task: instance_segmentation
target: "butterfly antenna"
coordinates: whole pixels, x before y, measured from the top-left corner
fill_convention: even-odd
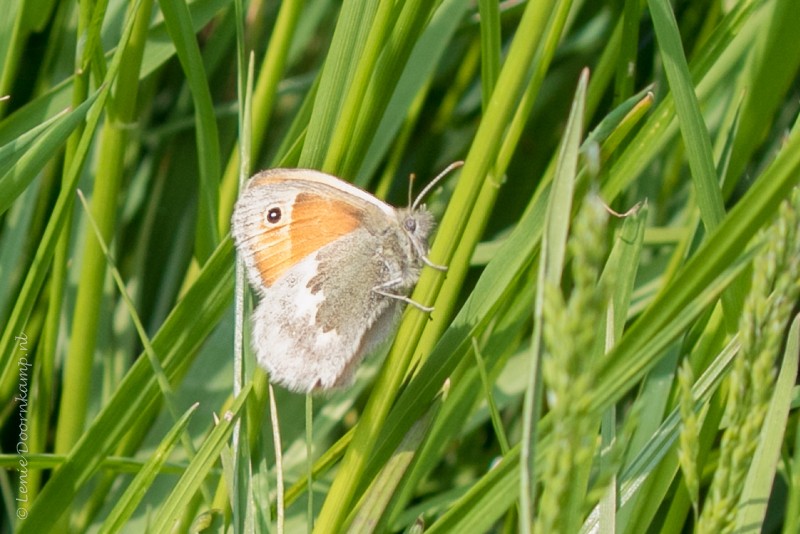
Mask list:
[[[409,207],[412,203],[413,185],[416,178],[416,177],[415,173],[411,173],[409,176],[408,200],[408,202]]]
[[[449,165],[434,178],[419,194],[411,206],[412,211],[416,209],[421,201],[430,191],[434,187],[445,177],[454,170],[464,165],[464,161],[455,161]]]

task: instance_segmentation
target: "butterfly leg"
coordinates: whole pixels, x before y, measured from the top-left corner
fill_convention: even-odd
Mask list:
[[[449,268],[447,266],[439,265],[432,262],[425,256],[421,256],[421,258],[424,264],[434,269],[442,272],[446,272]]]
[[[429,313],[435,308],[423,305],[406,296],[393,293],[386,291],[387,288],[395,287],[402,283],[402,279],[398,278],[383,283],[373,288],[372,291],[380,295],[402,301],[415,307],[425,313]]]
[[[421,311],[425,313],[431,313],[435,308],[427,306],[421,304],[406,296],[389,293],[385,291],[375,288],[371,289],[376,293],[386,297],[391,298],[402,301],[415,307]]]
[[[425,249],[424,251],[417,242],[411,239],[411,243],[415,250],[417,254],[424,264],[434,269],[444,272],[448,270],[447,266],[435,264],[427,257]]]

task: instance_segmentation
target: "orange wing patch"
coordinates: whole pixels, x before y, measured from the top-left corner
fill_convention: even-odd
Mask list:
[[[292,266],[291,257],[291,243],[289,239],[289,226],[285,225],[274,227],[268,227],[262,221],[262,231],[256,240],[257,246],[254,251],[255,264],[261,276],[264,286],[269,287],[287,270]]]
[[[262,221],[261,230],[254,253],[256,266],[266,287],[270,286],[286,272],[303,259],[326,245],[355,230],[361,223],[363,213],[359,208],[343,200],[324,197],[317,193],[304,192],[297,195],[292,206],[290,219],[276,225],[270,225]]]

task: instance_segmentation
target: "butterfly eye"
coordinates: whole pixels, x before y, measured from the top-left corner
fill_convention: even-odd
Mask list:
[[[408,218],[404,220],[404,225],[407,231],[412,232],[416,231],[416,220],[412,218]]]
[[[275,207],[268,210],[266,217],[266,221],[271,224],[276,224],[281,220],[282,214],[280,208]]]

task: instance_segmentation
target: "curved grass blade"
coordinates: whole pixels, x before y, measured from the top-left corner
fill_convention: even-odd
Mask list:
[[[160,472],[170,453],[187,427],[191,418],[199,404],[192,405],[175,424],[161,442],[149,460],[144,464],[131,482],[122,496],[106,518],[99,532],[105,534],[121,531],[127,521],[131,516],[147,491],[151,483]]]
[[[45,123],[48,127],[44,133],[39,134],[40,130],[45,130],[44,124],[18,139],[0,148],[0,166],[4,171],[0,180],[0,214],[3,214],[33,180],[49,161],[51,156],[64,144],[71,134],[82,122],[100,94],[99,90],[91,95],[77,108],[63,116],[56,116]],[[30,136],[38,136],[34,142]]]
[[[20,532],[49,532],[73,500],[81,486],[91,477],[130,429],[155,406],[159,399],[159,388],[148,359],[143,356],[137,359],[111,398],[69,454],[66,461],[53,475],[32,507],[29,516],[20,527]],[[233,255],[231,239],[226,239],[220,245],[191,287],[152,339],[153,352],[161,356],[164,372],[172,382],[186,370],[200,344],[216,326],[231,302],[233,279]]]
[[[233,430],[234,422],[239,420],[240,413],[249,397],[252,387],[252,383],[245,385],[229,410],[225,412],[220,420],[198,451],[196,456],[189,465],[173,491],[166,499],[158,515],[153,522],[153,532],[168,532],[172,531],[176,521],[190,503],[194,495],[218,460],[221,452],[227,443]]]
[[[186,3],[182,0],[159,0],[168,30],[175,44],[176,51],[184,70],[195,103],[196,132],[200,174],[200,183],[197,243],[196,255],[201,264],[205,262],[211,254],[219,241],[217,218],[219,198],[218,185],[220,170],[219,139],[212,100],[203,62],[198,46],[192,21],[192,16]]]

